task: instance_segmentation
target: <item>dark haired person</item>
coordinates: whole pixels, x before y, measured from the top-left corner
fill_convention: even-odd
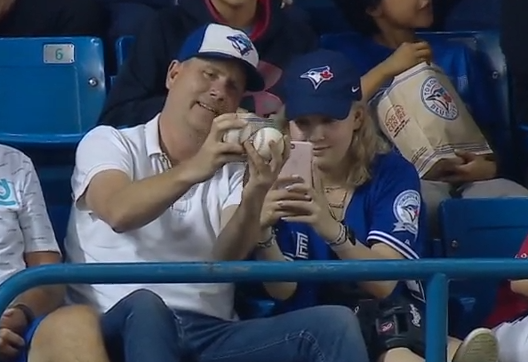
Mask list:
[[[333,0],[341,9],[350,22],[363,36],[357,44],[350,44],[345,51],[363,76],[362,83],[365,98],[369,99],[389,85],[393,77],[424,61],[432,61],[448,75],[479,126],[485,135],[496,135],[501,133],[497,103],[493,98],[492,87],[483,75],[485,64],[474,52],[461,43],[438,40],[428,43],[420,39],[416,34],[416,30],[430,27],[434,21],[433,0]],[[427,205],[432,232],[436,237],[437,211],[440,202],[453,196],[468,198],[528,196],[528,190],[512,181],[501,177],[505,172],[493,157],[485,156],[478,156],[469,152],[460,152],[454,160],[445,177],[433,180],[422,180],[422,191]],[[490,144],[498,143],[495,137],[489,137]]]
[[[271,0],[179,0],[179,5],[162,10],[146,23],[136,39],[125,63],[120,70],[115,83],[110,92],[99,120],[100,124],[116,126],[133,126],[146,123],[160,112],[167,96],[166,79],[167,70],[177,55],[184,40],[193,31],[200,26],[211,23],[218,23],[243,30],[253,42],[260,56],[259,70],[264,76],[266,84],[264,91],[247,93],[240,107],[261,115],[274,114],[282,105],[276,94],[276,85],[284,68],[293,56],[307,52],[316,46],[317,38],[300,10],[290,5],[291,1]]]

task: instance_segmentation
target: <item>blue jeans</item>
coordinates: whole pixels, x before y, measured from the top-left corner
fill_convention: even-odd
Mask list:
[[[323,306],[310,308],[284,314],[274,317],[232,322],[190,312],[171,311],[157,295],[147,290],[138,290],[125,297],[102,317],[102,330],[110,357],[113,362],[181,362],[193,361],[202,362],[268,362],[273,359],[283,362],[368,362],[368,356],[357,318],[350,309],[338,306]]]

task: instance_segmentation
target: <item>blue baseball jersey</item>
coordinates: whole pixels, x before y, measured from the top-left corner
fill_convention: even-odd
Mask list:
[[[357,188],[345,212],[344,222],[354,231],[357,241],[369,246],[378,243],[383,243],[399,252],[407,259],[418,259],[423,252],[424,242],[426,236],[424,207],[421,199],[419,177],[413,165],[393,151],[389,153],[377,156],[373,164],[370,181]],[[277,224],[277,241],[284,255],[291,261],[302,260],[331,260],[337,258],[321,237],[307,224],[281,222]],[[320,283],[300,282],[294,296],[288,300],[277,304],[279,311],[283,312],[317,305]],[[423,289],[420,282],[410,281],[398,287],[397,291],[407,292],[423,301]]]

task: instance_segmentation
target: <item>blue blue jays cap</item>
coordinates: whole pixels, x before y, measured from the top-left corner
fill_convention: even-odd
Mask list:
[[[282,81],[282,96],[285,107],[286,117],[291,120],[310,115],[319,115],[338,120],[342,120],[348,117],[353,102],[361,100],[362,94],[361,90],[360,77],[352,64],[344,54],[325,49],[320,49],[295,58],[284,72]]]
[[[244,32],[237,30],[225,25],[215,24],[208,24],[197,29],[187,37],[178,54],[177,59],[182,62],[197,57],[223,59],[232,59],[240,61],[245,68],[247,80],[246,86],[246,90],[254,92],[263,90],[265,85],[264,80],[257,68],[259,61],[259,56],[252,42]]]

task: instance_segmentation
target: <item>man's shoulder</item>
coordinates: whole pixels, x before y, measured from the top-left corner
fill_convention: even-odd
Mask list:
[[[130,144],[139,144],[144,143],[145,137],[145,123],[137,126],[119,129],[112,126],[104,125],[97,126],[88,132],[81,140],[81,145],[87,143],[93,143],[103,145],[104,143],[121,144],[125,143]]]
[[[22,151],[16,149],[9,146],[0,144],[0,177],[4,177],[13,178],[16,174],[24,176],[27,174],[19,172],[21,168],[27,170],[33,169],[32,163],[29,157],[25,155]]]

